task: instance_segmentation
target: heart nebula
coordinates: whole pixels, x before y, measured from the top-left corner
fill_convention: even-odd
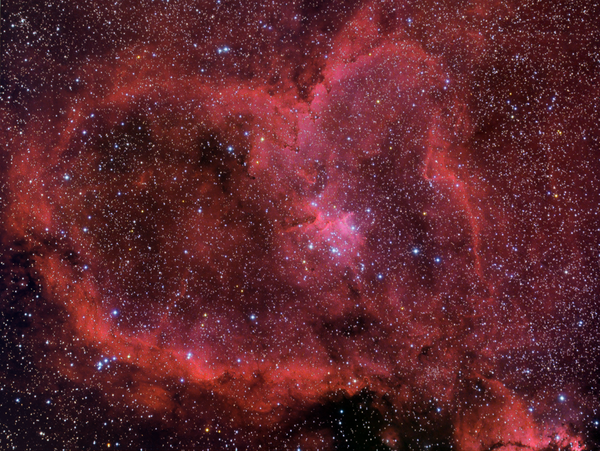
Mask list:
[[[592,51],[599,35],[592,6],[564,4],[519,6],[485,2],[264,2],[166,2],[135,6],[124,1],[103,9],[92,5],[24,6],[8,1],[3,27],[2,107],[2,283],[3,439],[8,449],[132,449],[451,450],[592,450],[599,440],[599,234],[600,173],[597,99],[599,75]],[[23,53],[15,50],[36,35],[37,47]]]

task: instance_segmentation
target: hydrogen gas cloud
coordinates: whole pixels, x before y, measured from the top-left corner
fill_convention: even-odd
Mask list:
[[[1,125],[1,258],[1,449],[248,450],[594,450],[599,441],[600,151],[600,36],[594,1],[245,1],[217,1],[11,2],[2,4]]]

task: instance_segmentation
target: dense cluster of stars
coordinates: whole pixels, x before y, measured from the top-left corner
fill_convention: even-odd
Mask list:
[[[600,127],[600,9],[593,1],[289,1],[179,0],[6,2],[2,9],[2,62],[0,66],[0,194],[1,248],[0,449],[246,450],[595,450],[600,446]]]

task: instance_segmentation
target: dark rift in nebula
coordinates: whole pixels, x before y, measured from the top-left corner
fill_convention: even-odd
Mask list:
[[[0,447],[8,449],[439,450],[598,450],[599,344],[600,172],[598,123],[599,37],[597,7],[593,2],[249,2],[193,1],[29,4],[8,1],[2,12],[1,122],[2,314]]]

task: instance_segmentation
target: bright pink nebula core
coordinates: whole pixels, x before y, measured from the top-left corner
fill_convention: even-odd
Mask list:
[[[3,174],[6,188],[3,245],[12,258],[12,281],[29,276],[31,300],[19,302],[37,314],[30,321],[35,367],[66,386],[98,390],[104,415],[124,416],[134,423],[158,417],[156,428],[178,436],[179,449],[341,449],[574,450],[589,447],[598,400],[598,229],[599,177],[596,136],[585,124],[598,114],[580,80],[565,85],[562,76],[538,69],[546,87],[526,79],[543,58],[535,46],[525,48],[490,25],[496,6],[480,5],[452,15],[446,26],[415,6],[393,11],[390,2],[365,3],[327,25],[293,25],[297,7],[285,9],[275,28],[292,30],[289,42],[274,40],[272,54],[254,53],[241,28],[226,45],[208,30],[198,43],[147,41],[114,46],[111,55],[76,63],[77,89],[32,98],[40,112],[19,126],[11,107],[2,112],[11,160]],[[336,416],[350,408],[358,425],[347,430]],[[514,24],[519,10],[506,8],[507,21]],[[65,396],[56,402],[65,412],[73,399]],[[27,255],[28,265],[15,263],[14,255]],[[111,441],[97,437],[103,449]]]

